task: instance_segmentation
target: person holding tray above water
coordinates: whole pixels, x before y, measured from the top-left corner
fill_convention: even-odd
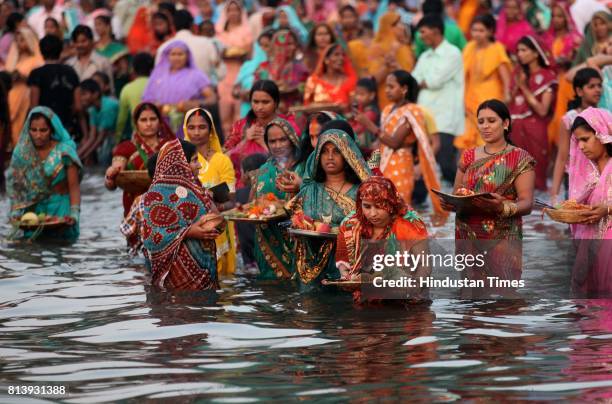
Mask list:
[[[475,198],[470,205],[458,210],[456,218],[456,240],[479,240],[478,245],[488,249],[486,256],[487,271],[474,271],[471,277],[485,276],[498,276],[504,279],[520,279],[522,268],[521,257],[522,217],[532,211],[535,176],[534,168],[535,160],[529,153],[511,144],[509,138],[511,131],[511,119],[509,111],[505,104],[497,99],[484,101],[477,109],[477,123],[480,134],[485,143],[483,146],[465,150],[459,163],[454,186],[454,194],[488,193],[488,195]],[[474,242],[457,243],[458,250],[479,248]],[[456,210],[454,206],[443,200],[441,205],[448,210]],[[482,240],[497,240],[490,248],[488,243],[481,243]],[[460,252],[479,254],[483,251],[462,251]]]

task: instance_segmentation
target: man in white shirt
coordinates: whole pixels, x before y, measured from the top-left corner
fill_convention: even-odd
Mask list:
[[[464,108],[464,76],[462,55],[460,50],[444,39],[444,22],[440,16],[428,14],[421,19],[418,25],[419,34],[424,44],[429,47],[419,58],[412,74],[419,84],[420,88],[418,99],[418,104],[423,106],[434,114],[440,138],[440,149],[437,156],[442,172],[443,178],[454,183],[457,165],[456,155],[457,151],[453,144],[454,138],[464,132],[465,113]]]
[[[180,10],[175,13],[174,22],[177,31],[174,37],[162,43],[157,52],[156,57],[156,64],[157,64],[165,48],[174,40],[180,40],[186,43],[193,56],[196,66],[206,74],[211,80],[215,84],[222,80],[222,62],[218,51],[212,40],[205,37],[194,35],[191,31],[193,23],[193,18],[189,12],[185,10]]]
[[[56,5],[54,0],[41,0],[41,8],[31,14],[28,18],[28,24],[40,38],[45,37],[45,22],[47,18],[51,17],[55,19],[58,23],[62,24],[63,14],[63,9],[60,5]]]
[[[71,37],[77,51],[77,55],[67,60],[65,64],[74,68],[81,82],[92,77],[96,72],[100,71],[107,74],[110,79],[111,92],[114,93],[113,71],[108,59],[98,54],[94,50],[93,31],[88,26],[82,25],[78,25],[74,30]]]

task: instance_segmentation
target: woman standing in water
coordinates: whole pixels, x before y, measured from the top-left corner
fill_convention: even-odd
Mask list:
[[[490,198],[481,197],[474,199],[473,208],[458,211],[456,217],[456,239],[464,242],[457,242],[457,249],[464,253],[481,254],[487,250],[485,269],[471,269],[467,272],[473,280],[485,276],[496,276],[508,280],[520,279],[522,270],[522,216],[530,214],[532,207],[535,174],[533,168],[536,162],[528,152],[513,145],[510,141],[512,131],[510,113],[504,103],[498,100],[488,100],[481,104],[477,111],[477,120],[480,134],[485,143],[483,146],[466,150],[459,163],[453,193],[458,193],[461,189],[477,193],[490,193]],[[443,202],[444,207],[449,210],[454,210],[453,206]],[[482,240],[492,240],[488,244]]]
[[[591,205],[590,211],[585,212],[583,223],[572,226],[573,235],[577,242],[578,250],[572,280],[574,292],[592,297],[612,297],[612,249],[608,240],[612,240],[612,159],[612,115],[607,109],[589,108],[578,115],[572,126],[571,149],[570,153],[577,156],[569,167],[570,185],[570,193],[579,203]]]
[[[71,242],[75,241],[79,235],[80,201],[80,171],[82,167],[76,151],[76,145],[62,125],[58,116],[50,108],[38,106],[31,110],[27,118],[14,151],[8,173],[8,195],[11,201],[10,218],[18,219],[27,211],[66,219],[68,226],[57,230],[44,231],[43,235]],[[28,231],[23,235],[27,238],[33,235]]]
[[[183,128],[185,139],[195,145],[197,149],[197,156],[200,167],[197,177],[204,188],[210,188],[225,182],[230,190],[230,200],[218,205],[219,210],[223,211],[231,209],[234,205],[232,200],[235,194],[236,176],[231,160],[223,153],[218,135],[210,112],[199,107],[186,112]],[[236,244],[234,228],[230,223],[222,234],[216,239],[217,257],[217,270],[220,275],[229,275],[234,273],[236,262]]]

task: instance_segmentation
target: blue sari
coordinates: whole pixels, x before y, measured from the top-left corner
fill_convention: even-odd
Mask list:
[[[11,220],[18,220],[25,212],[43,213],[48,216],[59,217],[71,217],[76,222],[72,225],[57,229],[43,230],[42,235],[66,241],[72,242],[79,238],[79,206],[71,207],[69,193],[55,193],[53,188],[67,181],[67,169],[72,165],[76,165],[80,172],[82,165],[76,151],[76,145],[62,124],[60,119],[50,108],[39,106],[30,111],[20,135],[19,141],[14,150],[8,172],[8,195],[11,201],[10,216]],[[29,133],[29,129],[33,114],[42,114],[50,121],[52,131],[51,140],[57,142],[45,160],[41,161]],[[34,235],[32,231],[25,231],[23,237],[29,240]]]

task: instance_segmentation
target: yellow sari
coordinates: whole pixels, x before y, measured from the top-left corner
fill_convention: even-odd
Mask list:
[[[484,144],[477,127],[477,109],[481,103],[489,99],[504,99],[503,83],[497,69],[506,64],[510,70],[511,63],[503,45],[498,42],[491,43],[487,48],[479,49],[474,41],[470,41],[463,50],[463,57],[465,73],[465,104],[466,116],[465,131],[463,135],[456,138],[453,144],[459,149],[467,149],[479,146]]]
[[[185,140],[190,141],[187,129],[187,123],[189,118],[198,111],[207,116],[211,125],[209,139],[209,148],[215,153],[208,161],[203,155],[198,152],[198,160],[201,166],[198,178],[204,188],[210,188],[224,182],[228,185],[231,193],[235,192],[236,177],[233,165],[229,157],[223,154],[219,138],[211,115],[206,109],[199,108],[189,110],[185,115],[183,126],[183,132],[185,136]],[[217,272],[219,276],[226,275],[231,275],[235,272],[236,262],[236,242],[235,231],[233,223],[229,222],[225,232],[220,235],[216,240],[217,260]]]
[[[393,30],[393,25],[397,23],[401,16],[393,12],[389,12],[382,16],[378,32],[370,47],[354,47],[350,50],[352,53],[352,59],[364,63],[367,61],[367,70],[369,75],[374,75],[381,70],[385,63],[385,57],[389,55],[393,55],[401,70],[411,71],[414,66],[414,55],[410,46],[400,43],[397,39]],[[389,102],[385,92],[385,79],[377,83],[378,87],[377,91],[379,103],[379,108],[382,110]],[[358,70],[362,70],[361,66],[356,66]]]

